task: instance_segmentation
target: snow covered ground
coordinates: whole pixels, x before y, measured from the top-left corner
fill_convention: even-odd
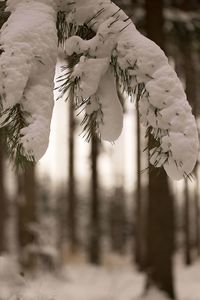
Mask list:
[[[123,264],[113,264],[112,262],[101,267],[95,267],[84,263],[68,264],[61,273],[52,275],[45,273],[38,274],[33,280],[13,275],[14,267],[9,266],[10,260],[4,266],[7,270],[3,270],[1,261],[0,268],[0,300],[145,300],[168,300],[164,295],[154,290],[146,297],[141,296],[143,291],[144,277],[133,270],[127,262]],[[179,263],[176,266],[176,288],[178,299],[183,300],[200,300],[200,261],[195,263],[192,267],[186,268]]]

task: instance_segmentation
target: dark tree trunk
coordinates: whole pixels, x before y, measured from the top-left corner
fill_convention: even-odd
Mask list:
[[[195,200],[195,243],[197,256],[200,257],[200,213],[199,196],[199,185],[198,181],[199,179],[196,170],[196,174],[197,186],[196,188],[194,198],[195,196],[194,202]]]
[[[190,226],[190,200],[191,200],[189,196],[188,180],[186,179],[185,178],[185,182],[184,197],[185,195],[184,204],[184,243],[184,260],[186,265],[191,265],[192,261],[191,254],[191,245]]]
[[[91,196],[90,216],[89,239],[89,259],[91,263],[96,264],[100,264],[101,255],[100,254],[100,217],[99,196],[98,175],[98,169],[97,165],[98,161],[98,140],[96,137],[92,137],[91,142]]]
[[[77,239],[77,229],[76,208],[76,197],[75,188],[74,159],[74,152],[75,148],[74,135],[75,128],[74,111],[74,102],[73,104],[74,99],[73,95],[70,96],[69,111],[69,152],[68,163],[69,167],[68,186],[68,209],[67,213],[68,229],[70,248],[71,253],[72,252],[76,252],[78,240]]]
[[[197,74],[194,61],[194,51],[192,37],[191,32],[185,30],[183,36],[181,36],[180,46],[183,59],[183,63],[186,87],[186,92],[188,100],[192,107],[193,114],[196,114],[197,110],[197,94],[196,90],[197,82]],[[184,260],[187,265],[191,265],[192,261],[191,248],[191,231],[190,208],[190,202],[192,201],[188,184],[188,179],[186,179],[185,182],[184,217],[184,229],[185,243]],[[186,12],[192,10],[192,2],[184,0],[180,8]]]
[[[18,223],[18,237],[20,258],[20,262],[22,266],[26,269],[30,269],[34,268],[35,264],[35,259],[32,254],[32,253],[28,251],[28,246],[35,244],[36,240],[35,235],[30,228],[36,221],[36,191],[35,172],[35,168],[33,165],[26,163],[28,164],[25,169],[22,173],[18,175],[18,193],[17,197]]]
[[[175,298],[174,292],[173,279],[172,264],[173,244],[174,214],[173,199],[169,192],[169,189],[167,179],[163,168],[160,172],[159,176],[156,177],[157,170],[153,169],[155,170],[151,170],[151,176],[149,186],[149,201],[148,205],[147,228],[147,270],[148,274],[147,279],[147,289],[153,285],[154,285],[168,294],[171,299]]]
[[[121,255],[126,253],[127,237],[127,221],[126,208],[126,204],[123,185],[120,187],[116,188],[115,193],[111,202],[110,201],[109,212],[109,227],[110,231],[111,247],[112,251],[121,254]]]
[[[1,138],[0,140],[0,254],[6,251],[6,241],[5,234],[7,215],[7,207],[5,190],[4,183],[4,152]]]
[[[3,132],[1,129],[0,136],[0,254],[4,252],[5,252],[6,248],[5,229],[5,225],[7,217],[7,211],[6,196],[4,184],[4,154],[3,143],[3,139],[1,136]],[[9,14],[10,13],[6,12],[5,13],[6,1],[2,1],[4,2],[0,2],[0,29],[6,21],[9,15]],[[1,52],[0,50],[0,54],[1,56]]]
[[[139,270],[143,270],[144,266],[144,259],[143,238],[144,240],[143,231],[143,208],[142,197],[141,176],[141,135],[138,105],[138,101],[136,102],[137,108],[136,117],[137,137],[137,178],[136,199],[136,205],[134,218],[136,219],[134,231],[135,229],[135,262],[137,265]]]
[[[187,43],[183,43],[181,49],[182,47],[182,52],[183,56],[184,66],[186,85],[186,92],[188,100],[190,103],[193,109],[193,113],[195,113],[196,109],[196,99],[195,70],[192,57],[192,52],[191,43],[190,39],[188,35],[186,35],[187,41]],[[186,265],[192,265],[191,244],[191,234],[190,206],[190,202],[192,201],[191,197],[188,183],[188,179],[185,180],[184,211],[184,260]]]
[[[159,170],[150,165],[149,176],[149,196],[148,205],[147,228],[147,286],[147,291],[150,286],[155,286],[159,289],[164,291],[171,299],[175,299],[173,276],[173,265],[172,258],[174,246],[174,213],[173,198],[170,193],[167,176],[163,169]],[[146,0],[146,27],[148,36],[163,48],[164,48],[163,20],[163,1],[159,0]],[[152,136],[149,136],[149,144],[151,144]]]

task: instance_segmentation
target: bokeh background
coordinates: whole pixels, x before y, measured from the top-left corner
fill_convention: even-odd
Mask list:
[[[51,127],[51,133],[49,147],[45,155],[35,167],[31,166],[16,174],[7,159],[2,144],[0,148],[0,255],[14,258],[23,273],[34,274],[40,270],[54,274],[64,266],[83,265],[118,268],[119,272],[127,268],[128,272],[134,272],[140,283],[135,279],[136,291],[145,291],[155,285],[162,290],[172,299],[176,298],[177,283],[180,287],[178,292],[182,299],[200,300],[200,202],[199,179],[199,161],[191,177],[176,183],[171,181],[162,170],[152,169],[148,164],[148,151],[143,149],[147,148],[149,138],[145,133],[145,129],[140,125],[136,102],[124,97],[124,127],[121,137],[113,144],[98,141],[94,137],[89,143],[82,137],[81,118],[73,109],[72,104],[61,99],[56,101],[57,95],[55,90],[55,105]],[[167,55],[170,63],[177,72],[184,86],[198,124],[199,123],[200,65],[200,2],[196,0],[120,0],[114,2],[127,13],[140,31],[160,45]],[[0,1],[0,25],[2,25],[6,16],[4,12],[5,1]],[[60,67],[67,63],[59,57],[55,79],[61,72]],[[184,288],[185,284],[189,286],[189,296]],[[0,272],[0,278],[4,277],[4,271]],[[133,298],[124,295],[124,300]],[[108,275],[102,274],[102,278]]]

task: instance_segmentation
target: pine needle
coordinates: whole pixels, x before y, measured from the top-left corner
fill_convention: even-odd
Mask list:
[[[2,116],[5,116],[5,118],[1,125],[2,127],[1,133],[2,133],[4,141],[5,141],[6,151],[10,160],[13,161],[15,167],[17,171],[20,169],[24,169],[27,165],[31,163],[34,164],[35,161],[33,156],[31,155],[27,155],[24,150],[23,146],[20,140],[21,136],[20,130],[28,125],[27,121],[27,117],[29,117],[29,114],[27,112],[23,111],[22,107],[20,104],[16,104],[11,108],[7,109],[3,114]]]
[[[94,111],[93,113],[89,115],[86,113],[81,123],[82,126],[84,126],[82,131],[81,134],[88,142],[90,141],[91,137],[96,136],[100,138],[100,136],[98,132],[99,124],[100,123],[96,121],[99,119],[101,119],[103,118],[103,114],[101,110],[101,109]]]

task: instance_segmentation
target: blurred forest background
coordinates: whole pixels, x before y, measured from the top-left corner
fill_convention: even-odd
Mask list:
[[[58,148],[48,155],[47,159],[35,166],[27,166],[24,171],[15,174],[7,159],[2,142],[0,148],[0,255],[15,255],[23,269],[31,271],[42,268],[52,272],[70,261],[85,261],[92,264],[100,265],[120,257],[129,257],[131,264],[146,275],[145,290],[153,284],[166,292],[171,298],[175,298],[173,275],[173,256],[178,253],[182,258],[183,263],[188,266],[197,263],[200,259],[200,202],[199,179],[199,163],[194,170],[193,179],[186,179],[178,183],[170,181],[163,171],[148,166],[148,145],[151,141],[151,136],[147,136],[139,121],[136,100],[132,103],[122,95],[125,115],[124,133],[115,146],[101,143],[95,137],[88,143],[79,135],[81,131],[73,104],[69,102],[62,106],[62,121],[59,113],[54,115],[55,124],[60,122],[65,131],[59,137],[60,129],[54,134],[52,143]],[[200,91],[200,0],[119,0],[114,2],[127,13],[139,30],[160,45],[167,55],[171,64],[176,70],[185,88],[188,98],[198,122],[200,103],[198,98]],[[4,11],[5,1],[0,1],[0,27],[9,15]],[[52,160],[57,171],[51,168]]]

